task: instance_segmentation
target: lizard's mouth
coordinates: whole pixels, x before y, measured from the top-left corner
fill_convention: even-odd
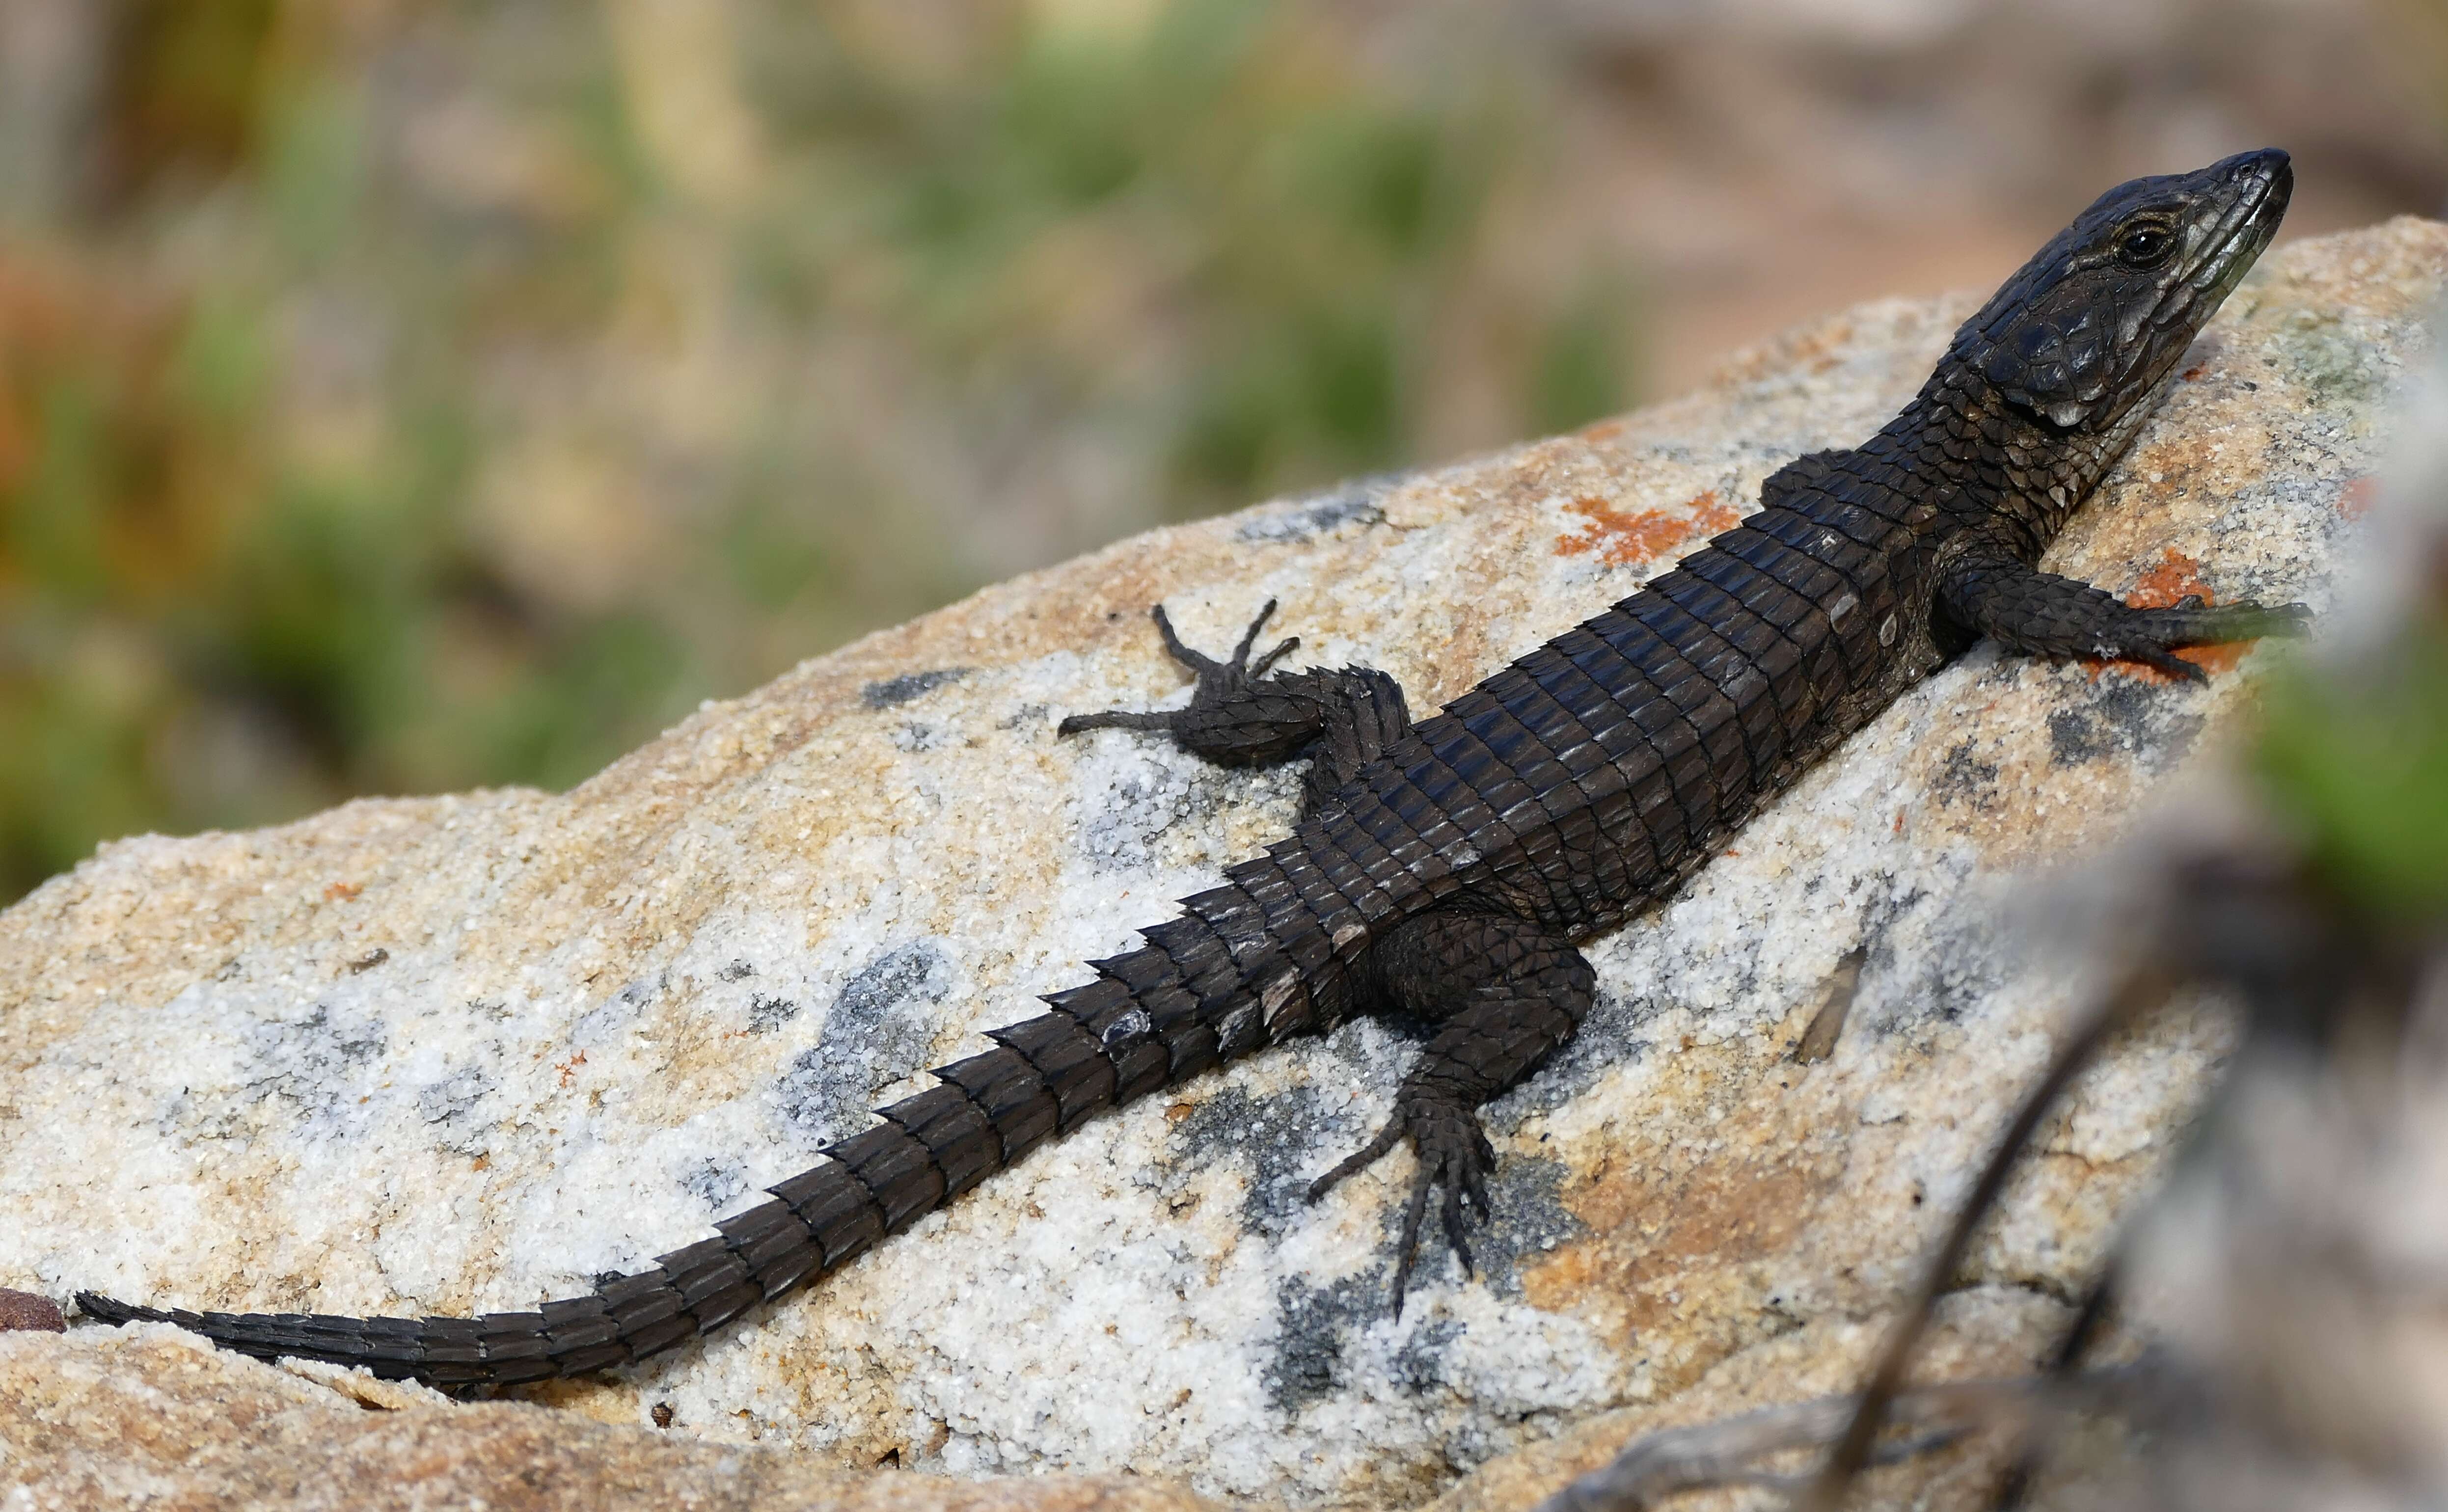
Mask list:
[[[2228,201],[2224,212],[2202,239],[2192,265],[2170,292],[2189,291],[2202,306],[2205,320],[2255,261],[2273,236],[2290,200],[2293,178],[2288,153],[2270,148],[2235,155],[2203,171],[2224,189]]]

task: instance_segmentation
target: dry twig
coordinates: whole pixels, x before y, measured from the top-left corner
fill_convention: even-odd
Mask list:
[[[1581,1477],[1539,1505],[1537,1512],[1643,1512],[1680,1493],[1741,1485],[1801,1489],[1806,1478],[1758,1468],[1753,1462],[1781,1451],[1819,1447],[1836,1438],[1858,1415],[1862,1398],[1846,1393],[1750,1412],[1712,1423],[1658,1430],[1631,1443],[1606,1466]],[[1971,1431],[2004,1425],[2018,1426],[2063,1407],[2091,1404],[2113,1390],[2125,1389],[2146,1372],[2139,1365],[2066,1375],[2044,1375],[1925,1386],[1895,1393],[1886,1405],[1886,1417],[1917,1430],[1905,1440],[1870,1448],[1865,1464],[1897,1463],[1953,1445]]]

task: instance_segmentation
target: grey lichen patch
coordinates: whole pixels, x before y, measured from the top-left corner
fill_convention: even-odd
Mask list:
[[[1245,1232],[1275,1235],[1307,1212],[1305,1190],[1337,1157],[1319,1158],[1335,1123],[1326,1116],[1316,1088],[1298,1084],[1259,1098],[1229,1082],[1197,1104],[1170,1130],[1164,1162],[1174,1173],[1194,1174],[1220,1162],[1246,1163],[1251,1171],[1239,1219]]]
[[[796,1016],[800,1006],[797,1001],[761,992],[752,993],[747,1015],[747,1028],[750,1033],[761,1034],[770,1032]]]
[[[1261,770],[1215,768],[1182,754],[1139,743],[1118,744],[1086,766],[1077,795],[1079,851],[1093,871],[1125,872],[1189,864],[1218,855],[1216,817],[1222,810],[1272,807],[1289,818],[1306,762]]]
[[[464,1120],[493,1087],[493,1080],[480,1067],[471,1065],[463,1067],[440,1081],[425,1084],[417,1090],[417,1105],[419,1114],[427,1123],[452,1123]]]
[[[681,1176],[679,1185],[701,1203],[711,1217],[727,1214],[750,1188],[744,1163],[735,1159],[701,1158],[694,1162]]]
[[[1167,830],[1196,817],[1207,806],[1194,800],[1195,776],[1182,765],[1152,757],[1129,761],[1114,780],[1084,803],[1078,841],[1081,852],[1098,871],[1143,870],[1155,865],[1154,844]]]
[[[341,1120],[370,1088],[370,1071],[388,1051],[388,1039],[382,1023],[362,1012],[317,1003],[301,1020],[261,1020],[248,1026],[243,1036],[253,1069],[243,1079],[249,1087],[293,1102],[310,1123]]]
[[[1566,1159],[1522,1151],[1518,1144],[1508,1146],[1489,1182],[1490,1213],[1484,1222],[1474,1224],[1468,1233],[1478,1280],[1504,1298],[1522,1296],[1521,1270],[1589,1231],[1586,1224],[1563,1202],[1562,1192],[1573,1172]],[[1472,1285],[1442,1257],[1424,1267],[1423,1280],[1445,1279],[1456,1285]]]
[[[1407,1396],[1418,1397],[1436,1392],[1450,1392],[1454,1388],[1448,1357],[1468,1328],[1462,1320],[1448,1315],[1425,1317],[1409,1333],[1388,1362],[1388,1375],[1395,1388]]]
[[[649,975],[634,977],[583,1011],[571,1026],[567,1040],[575,1047],[591,1049],[613,1042],[670,1000],[671,978],[667,971],[658,970]]]
[[[1367,475],[1317,492],[1253,509],[1241,516],[1234,536],[1245,543],[1290,544],[1308,541],[1348,524],[1378,525],[1385,521],[1382,499],[1410,474],[1395,471]]]
[[[935,689],[958,680],[973,670],[967,667],[955,666],[900,675],[889,679],[868,683],[861,688],[860,696],[861,705],[870,710],[882,710],[907,703]]]
[[[2093,712],[2073,708],[2053,710],[2047,717],[2052,762],[2060,766],[2079,765],[2108,754],[2112,747],[2103,740],[2100,723]]]
[[[1301,1276],[1283,1279],[1275,1296],[1275,1335],[1261,1374],[1269,1404],[1287,1416],[1296,1415],[1306,1407],[1336,1395],[1345,1383],[1347,1349],[1351,1335],[1386,1306],[1383,1287],[1367,1277],[1344,1277],[1318,1288]]]
[[[1850,1024],[1882,1036],[1913,1036],[1936,1024],[1957,1024],[1982,1016],[2027,959],[2028,942],[2001,928],[1996,896],[1976,890],[1915,898],[1871,928]]]
[[[2346,328],[2342,322],[2318,311],[2299,311],[2283,322],[2278,350],[2292,377],[2309,391],[2316,402],[2363,403],[2379,397],[2395,376],[2395,366],[2374,349],[2366,335]]]
[[[2153,684],[2117,671],[2100,675],[2072,701],[2047,713],[2051,762],[2060,766],[2079,765],[2112,756],[2133,761],[2144,773],[2156,773],[2171,768],[2191,750],[2204,726],[2204,717],[2184,689]]]
[[[875,1092],[917,1069],[934,1037],[930,1010],[949,994],[954,973],[949,959],[934,942],[922,940],[893,947],[872,958],[851,977],[826,1011],[820,1043],[796,1056],[773,1091],[780,1119],[801,1143],[814,1148],[865,1129]]]
[[[1943,763],[1937,775],[1935,795],[1941,804],[1961,803],[1978,812],[1993,810],[2000,800],[1996,787],[2001,769],[1997,761],[1984,758],[1979,741],[1967,737],[1949,745]]]

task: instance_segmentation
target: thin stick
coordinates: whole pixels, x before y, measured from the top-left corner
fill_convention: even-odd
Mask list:
[[[1949,1281],[1968,1253],[1975,1232],[1996,1205],[2015,1163],[2062,1095],[2113,1034],[2166,999],[2175,983],[2166,972],[2148,967],[2136,968],[2076,1029],[2018,1111],[1937,1253],[1915,1302],[1897,1322],[1877,1366],[1863,1389],[1851,1420],[1814,1483],[1794,1503],[1794,1512],[1837,1512],[1848,1484],[1866,1464],[1888,1406],[1902,1387],[1910,1359]]]
[[[1632,1442],[1610,1464],[1575,1481],[1541,1503],[1535,1512],[1646,1512],[1663,1499],[1680,1493],[1740,1484],[1801,1487],[1803,1479],[1752,1468],[1750,1462],[1779,1451],[1819,1446],[1833,1439],[1851,1419],[1858,1398],[1848,1393],[1757,1410],[1709,1424],[1659,1430]],[[1894,1418],[1918,1425],[1932,1420],[1953,1420],[1903,1443],[1876,1448],[1870,1463],[1896,1463],[1952,1445],[1976,1428],[2002,1421],[2024,1422],[2052,1396],[2091,1396],[2136,1377],[2144,1368],[2125,1366],[2062,1377],[2048,1375],[1933,1385],[1903,1391],[1891,1403]]]
[[[2113,1302],[2121,1265],[2121,1253],[2113,1251],[2085,1298],[2047,1368],[2046,1379],[2061,1381],[2073,1377],[2082,1356],[2102,1327]],[[2037,1432],[2027,1435],[1993,1502],[1993,1512],[2019,1512],[2044,1462],[2049,1445],[2045,1438]]]

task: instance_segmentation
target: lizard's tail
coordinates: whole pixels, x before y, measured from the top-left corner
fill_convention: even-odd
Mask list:
[[[1263,905],[1290,883],[1274,854],[1234,866],[1231,884],[1184,901],[1185,915],[1144,931],[1148,947],[1094,964],[1095,981],[1047,997],[1055,1011],[990,1031],[997,1047],[932,1070],[940,1085],[880,1109],[877,1125],[824,1150],[825,1161],[767,1189],[772,1198],[716,1223],[719,1236],[681,1248],[582,1297],[545,1302],[539,1311],[424,1319],[184,1311],[139,1307],[86,1292],[76,1298],[85,1314],[105,1322],[168,1321],[258,1359],[292,1356],[366,1368],[378,1377],[416,1379],[445,1388],[510,1384],[581,1373],[640,1360],[711,1330],[843,1264],[1082,1120],[1308,1025],[1313,1016],[1298,962],[1332,952],[1291,925],[1296,909]]]

